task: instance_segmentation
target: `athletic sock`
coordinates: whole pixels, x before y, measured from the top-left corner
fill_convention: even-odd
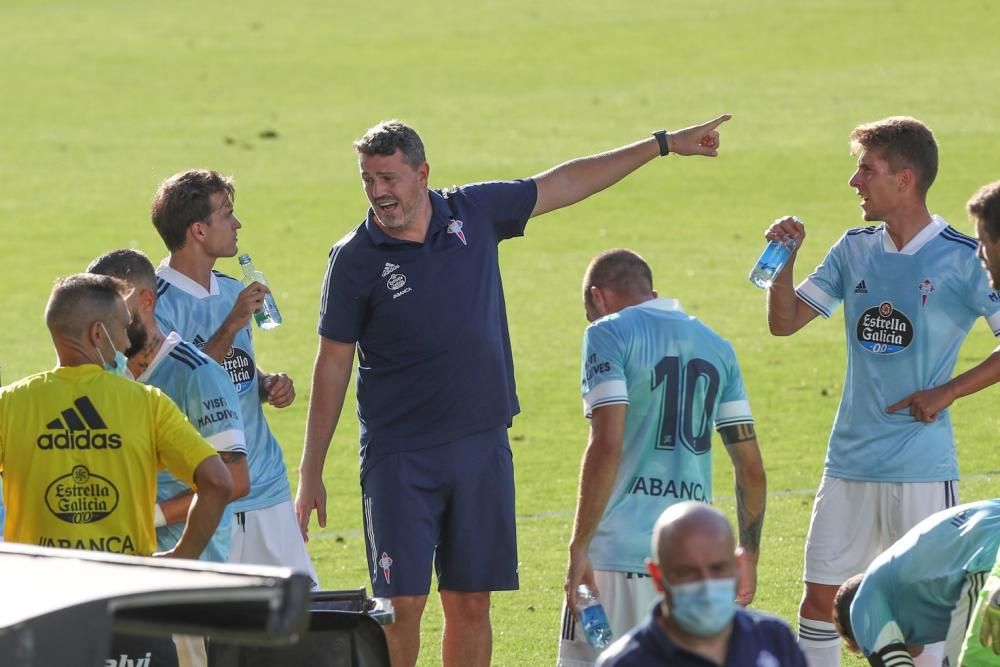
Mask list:
[[[798,619],[799,625],[798,633],[799,643],[808,660],[811,667],[839,667],[841,655],[841,640],[833,623],[804,618],[800,615]]]

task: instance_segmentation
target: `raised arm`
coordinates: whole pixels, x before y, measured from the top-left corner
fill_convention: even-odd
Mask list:
[[[336,341],[321,336],[314,368],[307,420],[305,442],[300,467],[300,476],[295,503],[296,516],[304,539],[308,542],[308,525],[312,511],[316,509],[319,526],[326,527],[326,492],[322,477],[327,452],[341,413],[354,361],[355,345]]]
[[[575,611],[575,589],[584,582],[593,590],[597,591],[588,554],[589,546],[603,515],[615,481],[621,458],[627,409],[627,404],[613,404],[594,408],[592,416],[589,441],[582,460],[577,504],[573,532],[569,547],[569,561],[564,585],[569,609]]]
[[[740,604],[746,606],[752,601],[756,588],[756,574],[766,502],[766,476],[753,424],[736,424],[719,430],[734,467],[734,473],[739,533],[739,545],[743,550],[743,565],[737,599]]]
[[[240,292],[229,314],[219,328],[208,340],[202,349],[205,354],[221,364],[232,346],[235,337],[241,329],[249,324],[249,320],[253,313],[262,308],[265,294],[270,292],[269,288],[261,283],[253,282]]]
[[[795,333],[818,315],[816,311],[796,296],[793,282],[794,266],[798,251],[804,242],[805,234],[804,224],[795,216],[788,216],[777,220],[765,231],[765,237],[768,241],[790,237],[796,239],[796,247],[783,270],[778,275],[767,292],[767,315],[770,334],[777,336],[787,336]]]
[[[537,187],[537,200],[531,216],[537,216],[578,202],[613,185],[660,154],[659,142],[653,135],[645,139],[603,153],[575,159],[556,166],[533,177]],[[713,157],[717,155],[719,144],[719,134],[716,128],[732,117],[726,114],[708,122],[668,133],[665,138],[670,153],[681,155],[699,155]]]

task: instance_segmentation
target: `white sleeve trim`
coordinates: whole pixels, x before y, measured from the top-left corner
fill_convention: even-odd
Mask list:
[[[628,395],[626,382],[623,380],[616,379],[606,381],[599,384],[594,387],[583,396],[584,410],[584,414],[589,418],[594,408],[611,403],[628,403]]]
[[[807,278],[795,290],[796,296],[816,311],[823,317],[828,319],[839,304],[841,300],[828,294],[809,279]]]
[[[239,429],[230,429],[206,437],[206,440],[219,452],[232,452],[247,453],[244,432]]]
[[[744,423],[753,423],[753,419],[748,400],[737,400],[724,403],[720,403],[716,414],[715,423],[717,429],[726,426]]]
[[[993,332],[994,336],[1000,336],[1000,310],[999,310],[986,317],[987,322]]]

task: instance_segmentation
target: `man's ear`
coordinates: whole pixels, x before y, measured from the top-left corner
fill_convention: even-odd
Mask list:
[[[186,241],[190,241],[199,242],[203,241],[206,235],[204,227],[207,223],[203,221],[196,221],[189,225],[185,235]]]
[[[598,286],[590,286],[590,293],[595,312],[598,319],[608,313],[607,303],[603,292]]]
[[[914,170],[903,166],[896,174],[898,184],[900,191],[905,191],[916,187],[916,174]]]
[[[648,573],[653,580],[654,585],[657,591],[663,593],[665,590],[662,582],[663,578],[662,573],[657,564],[650,559],[648,557],[645,561],[645,565]]]
[[[101,320],[93,320],[87,327],[85,333],[86,341],[92,346],[97,347],[102,338],[106,338]]]
[[[144,288],[139,290],[139,304],[141,309],[146,310],[151,310],[155,309],[156,298],[155,295],[155,290]]]

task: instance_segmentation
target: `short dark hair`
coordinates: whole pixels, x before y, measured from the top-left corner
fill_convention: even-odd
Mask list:
[[[81,273],[56,280],[46,306],[45,314],[46,324],[53,336],[59,335],[64,337],[79,338],[92,322],[110,317],[115,309],[117,302],[123,300],[123,296],[127,291],[127,287],[122,281],[109,276]]]
[[[932,132],[924,123],[914,118],[903,116],[894,116],[856,127],[850,135],[853,152],[858,152],[858,147],[867,150],[876,150],[888,163],[894,174],[902,168],[908,168],[917,172],[917,188],[921,195],[925,195],[935,180],[938,168],[938,148]]]
[[[155,290],[156,284],[155,269],[146,255],[140,251],[133,249],[119,249],[107,253],[95,259],[87,268],[88,273],[112,276],[132,285]]]
[[[593,305],[590,287],[608,288],[621,295],[640,295],[652,292],[652,273],[650,267],[641,256],[631,250],[621,248],[604,251],[591,261],[585,273],[583,281],[583,293],[585,304],[591,309]]]
[[[426,160],[423,142],[418,134],[413,128],[398,120],[394,119],[383,121],[367,130],[363,137],[353,143],[354,151],[359,154],[392,156],[397,149],[401,151],[405,162],[415,169],[421,166]]]
[[[212,213],[211,196],[220,192],[226,192],[231,199],[235,199],[235,188],[232,177],[213,170],[198,169],[176,174],[163,181],[156,191],[151,207],[152,222],[163,240],[168,250],[172,252],[183,247],[186,239],[186,233],[191,224],[208,219]]]
[[[856,654],[861,652],[857,644],[851,623],[850,611],[851,605],[864,578],[864,574],[857,574],[846,581],[840,586],[834,598],[833,620],[837,631],[843,639],[848,649]]]
[[[992,241],[1000,240],[1000,181],[995,181],[981,187],[967,202],[967,211],[974,220],[982,222]]]

